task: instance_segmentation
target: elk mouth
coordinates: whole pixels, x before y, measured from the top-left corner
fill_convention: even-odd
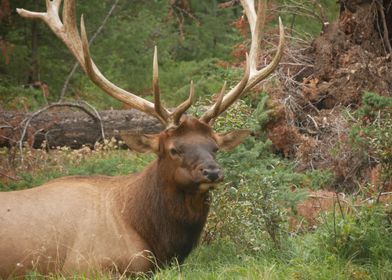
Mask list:
[[[205,183],[201,183],[199,186],[199,191],[202,193],[208,192],[210,190],[216,189],[218,186],[223,180],[218,181]]]

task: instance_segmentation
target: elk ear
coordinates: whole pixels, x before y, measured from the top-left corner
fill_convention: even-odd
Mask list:
[[[237,130],[233,131],[224,133],[216,134],[216,138],[219,148],[225,151],[228,151],[234,148],[243,142],[243,140],[251,134],[251,130]]]
[[[159,149],[159,135],[157,134],[137,134],[125,133],[121,133],[121,137],[122,139],[129,148],[136,151],[140,153],[144,153],[151,152],[158,153]]]

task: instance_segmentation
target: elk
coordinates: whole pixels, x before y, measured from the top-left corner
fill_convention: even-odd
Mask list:
[[[34,12],[21,9],[16,10],[23,18],[43,20],[68,48],[91,80],[106,93],[136,109],[157,118],[166,128],[158,134],[148,135],[131,135],[123,133],[122,137],[130,148],[140,152],[154,152],[158,158],[149,164],[142,172],[125,176],[75,176],[56,179],[41,186],[25,190],[0,193],[0,278],[23,275],[30,269],[43,274],[54,273],[68,274],[101,271],[130,274],[154,271],[155,267],[168,264],[175,258],[181,263],[196,245],[205,224],[209,209],[209,191],[223,180],[223,173],[215,157],[217,151],[234,149],[251,133],[247,130],[238,130],[225,133],[214,133],[212,126],[214,120],[250,89],[271,74],[277,66],[283,53],[284,39],[284,27],[279,19],[279,43],[276,54],[267,66],[259,70],[257,66],[265,14],[265,1],[259,1],[256,12],[254,0],[240,0],[249,22],[252,37],[250,52],[246,57],[246,67],[242,79],[230,90],[226,91],[224,85],[215,103],[198,118],[184,114],[194,101],[194,87],[191,81],[189,98],[172,111],[162,106],[158,79],[158,61],[156,47],[153,60],[153,84],[154,102],[150,102],[118,87],[105,78],[91,58],[83,15],[81,19],[80,36],[76,25],[74,0],[64,0],[62,20],[59,16],[61,0],[46,0],[47,12]]]

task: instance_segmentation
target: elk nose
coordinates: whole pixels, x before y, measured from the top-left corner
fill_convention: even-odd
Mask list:
[[[203,169],[202,174],[203,176],[211,182],[214,182],[218,180],[222,179],[222,173],[220,169],[221,168],[214,167],[216,168],[207,168]]]

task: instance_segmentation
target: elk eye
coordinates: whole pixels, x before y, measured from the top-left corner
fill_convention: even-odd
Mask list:
[[[179,151],[178,150],[174,148],[170,148],[170,150],[169,151],[171,156],[178,156],[179,155]]]

